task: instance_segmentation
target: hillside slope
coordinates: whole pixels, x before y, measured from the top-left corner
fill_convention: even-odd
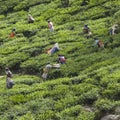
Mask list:
[[[60,0],[35,0],[31,1],[27,0],[1,0],[0,3],[0,42],[0,76],[1,74],[0,81],[1,86],[0,91],[0,120],[71,120],[103,120],[102,117],[111,114],[119,118],[120,110],[120,68],[119,60],[120,58],[120,33],[111,36],[107,33],[113,24],[120,24],[120,2],[117,0],[90,0],[87,5],[81,6],[82,0],[70,0],[68,7],[63,7]],[[47,80],[43,81],[41,77],[43,69],[47,62],[55,63],[59,54],[63,54],[67,59],[66,64],[61,65],[60,69],[52,69]],[[4,69],[7,65],[14,74],[15,86],[11,89],[5,89],[5,76]],[[93,34],[93,38],[87,39],[82,30],[85,24],[88,24]],[[53,46],[55,43],[59,43],[60,50],[52,55],[48,55],[45,51]],[[108,45],[103,49],[93,46],[95,36]],[[47,21],[50,19],[54,23],[55,31],[50,33]],[[35,19],[35,23],[28,24],[27,18],[29,12]],[[8,37],[13,28],[15,28],[17,32],[17,36],[13,38]]]

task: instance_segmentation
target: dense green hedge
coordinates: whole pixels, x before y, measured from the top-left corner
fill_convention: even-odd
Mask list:
[[[111,1],[103,0],[90,0],[87,5],[81,7],[82,0],[70,0],[69,5],[65,7],[62,5],[60,0],[35,0],[31,1],[27,0],[18,0],[14,1],[10,0],[2,0],[0,3],[0,53],[0,86],[1,84],[0,93],[0,119],[3,120],[53,120],[98,120],[108,114],[116,114],[115,109],[120,106],[119,96],[120,94],[120,64],[119,60],[120,52],[120,34],[109,36],[108,32],[112,25],[116,23],[119,25],[120,3],[118,0],[109,0]],[[52,64],[57,63],[58,54],[63,54],[66,58],[66,63],[61,65],[60,69],[51,69],[48,75],[48,79],[44,81],[41,76],[43,73],[43,69],[48,61]],[[15,85],[12,89],[5,89],[6,80],[4,70],[6,66],[10,67],[14,75],[13,78]],[[93,34],[92,38],[87,39],[85,34],[83,34],[83,25],[88,24]],[[54,46],[56,42],[59,44],[60,50],[50,56],[46,52],[46,50]],[[94,36],[106,43],[104,49],[93,46],[94,42]],[[55,32],[50,32],[48,28],[48,18],[53,22],[55,28]],[[34,23],[28,25],[27,18],[29,12],[35,19]],[[8,37],[13,28],[16,28],[16,35],[13,39]]]

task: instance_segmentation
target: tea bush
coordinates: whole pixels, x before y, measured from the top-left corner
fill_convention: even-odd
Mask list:
[[[0,91],[0,119],[5,120],[27,120],[25,119],[34,120],[96,120],[100,119],[107,114],[114,114],[115,108],[120,106],[119,95],[120,95],[119,84],[120,80],[119,69],[120,68],[119,61],[119,51],[120,41],[119,43],[120,33],[109,36],[109,29],[115,24],[119,24],[119,20],[120,2],[117,0],[106,1],[108,0],[90,0],[87,5],[81,6],[82,0],[70,0],[69,5],[64,7],[59,0],[36,0],[32,1],[26,0],[18,0],[14,1],[10,0],[0,1],[0,51],[0,82],[1,86]],[[61,65],[60,69],[51,69],[46,80],[42,80],[43,69],[48,61],[52,64],[57,63],[58,54],[64,55],[66,59],[66,63]],[[14,80],[15,84],[12,89],[6,89],[6,80],[4,70],[8,66],[14,75],[12,79]],[[47,49],[53,47],[55,43],[59,43],[60,50],[50,56],[46,53]],[[93,46],[95,37],[101,40],[105,43],[105,48],[103,49]],[[92,38],[87,39],[87,34],[83,34],[83,27],[87,24],[93,34]],[[54,32],[50,32],[48,28],[48,20],[52,21],[55,29]],[[35,22],[29,24],[27,20],[28,13],[30,14],[35,18]],[[9,36],[13,28],[16,28],[16,37],[10,38]]]

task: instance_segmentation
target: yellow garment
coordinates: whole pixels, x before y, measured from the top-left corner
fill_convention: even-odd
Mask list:
[[[48,69],[47,68],[43,68],[43,72],[46,73],[48,73]]]

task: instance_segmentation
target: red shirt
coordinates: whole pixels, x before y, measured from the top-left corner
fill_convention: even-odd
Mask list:
[[[11,31],[10,38],[12,38],[16,35],[14,34],[16,33],[12,32]]]

